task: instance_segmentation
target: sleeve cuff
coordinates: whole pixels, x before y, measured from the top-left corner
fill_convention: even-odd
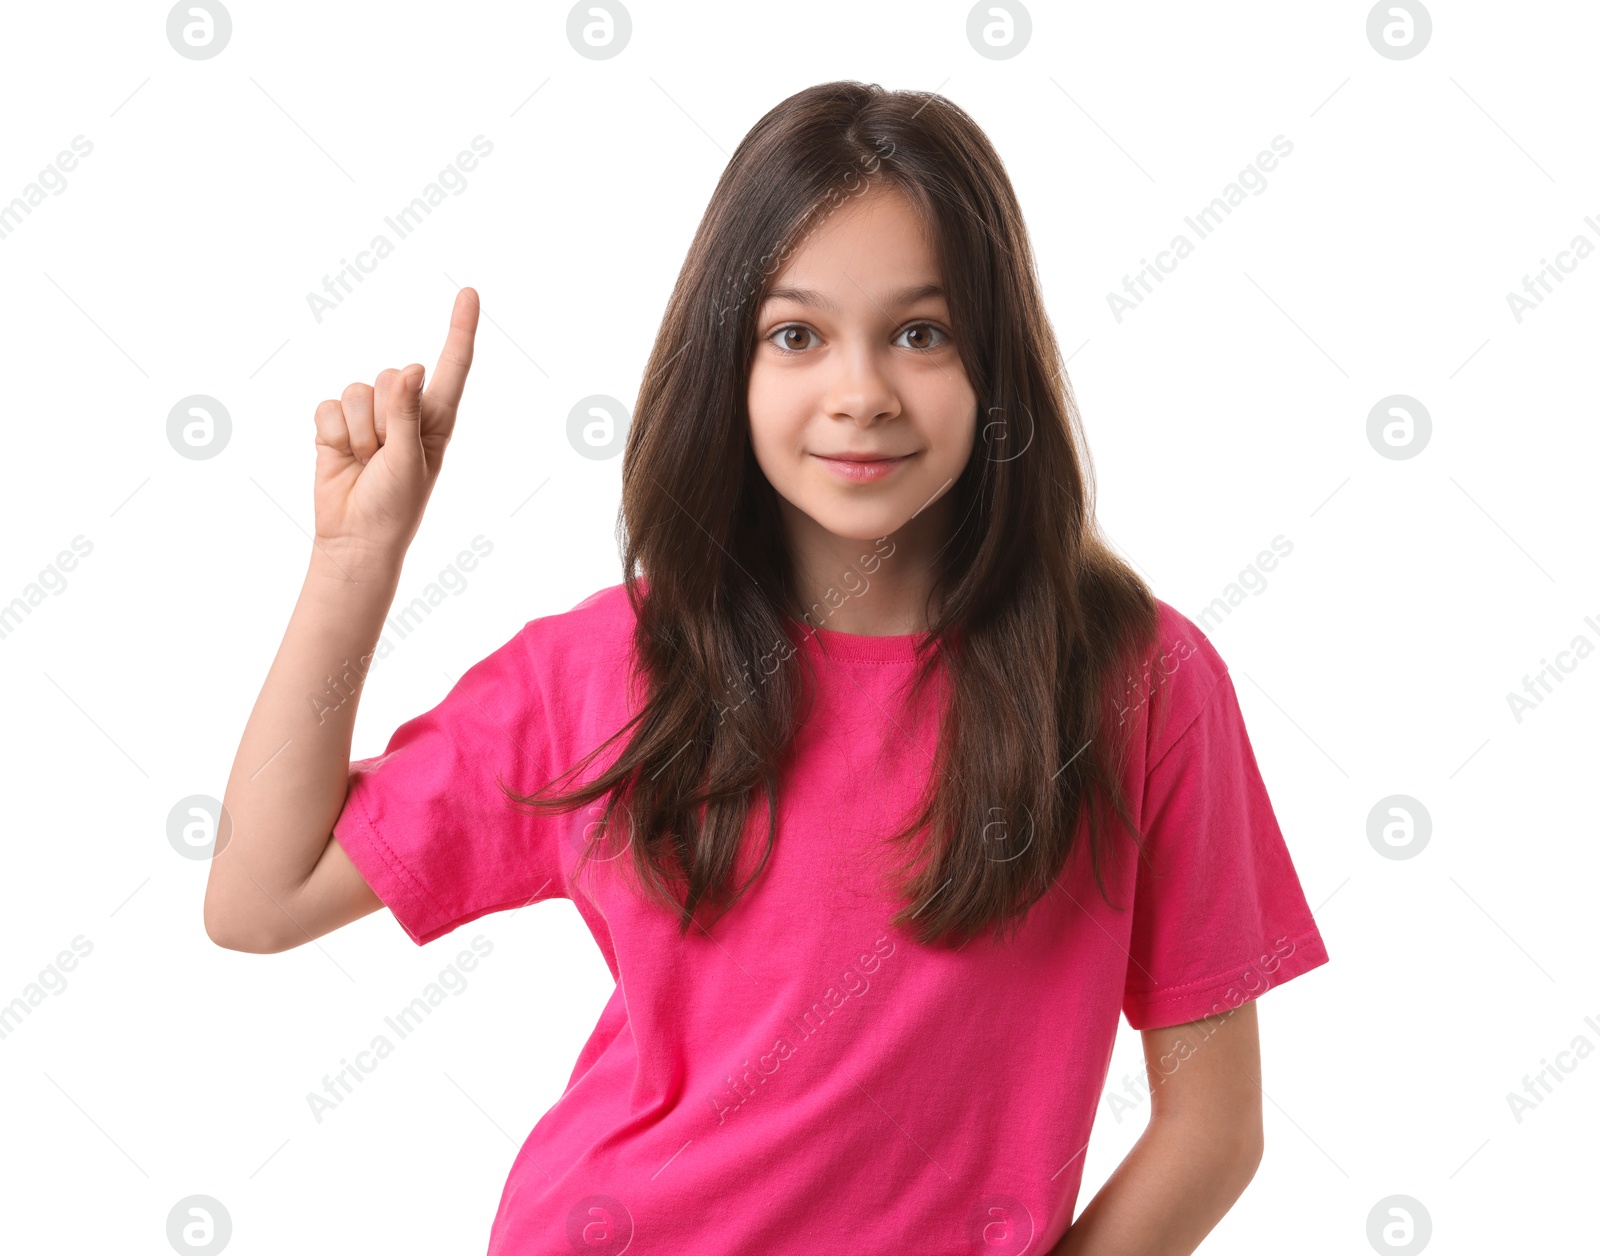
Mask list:
[[[439,922],[441,914],[432,903],[426,891],[381,835],[371,820],[362,797],[361,783],[359,779],[352,786],[342,813],[334,828],[333,836],[371,888],[416,945],[421,946],[448,930]]]
[[[1142,1030],[1189,1023],[1210,1016],[1225,1014],[1277,986],[1329,961],[1321,934],[1314,929],[1294,938],[1288,954],[1278,956],[1276,966],[1268,973],[1260,961],[1250,961],[1222,975],[1176,986],[1129,994],[1124,1001],[1124,1014],[1131,1028]]]

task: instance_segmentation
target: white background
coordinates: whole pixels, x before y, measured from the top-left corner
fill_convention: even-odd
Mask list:
[[[558,1095],[612,982],[570,903],[487,917],[418,950],[385,910],[296,951],[261,957],[217,949],[201,927],[206,864],[174,852],[165,825],[179,798],[221,794],[242,728],[280,640],[309,558],[314,406],[385,367],[435,362],[456,283],[478,288],[485,318],[456,436],[399,589],[409,601],[481,533],[494,551],[367,682],[353,752],[366,756],[522,625],[622,579],[615,534],[620,462],[580,458],[564,435],[573,401],[600,392],[631,406],[669,288],[719,172],[745,130],[790,92],[839,77],[943,92],[977,118],[1007,163],[1036,245],[1043,287],[1087,426],[1105,529],[1164,599],[1193,618],[1281,534],[1294,550],[1210,635],[1233,672],[1262,770],[1332,961],[1261,1000],[1268,1153],[1255,1179],[1203,1252],[1366,1252],[1368,1213],[1387,1195],[1410,1195],[1432,1216],[1434,1251],[1590,1250],[1599,1057],[1581,1058],[1538,1109],[1514,1120],[1506,1096],[1580,1037],[1600,1046],[1593,805],[1598,653],[1518,721],[1506,697],[1580,635],[1600,647],[1594,379],[1600,257],[1587,258],[1519,324],[1505,297],[1581,233],[1600,246],[1595,7],[1432,3],[1433,37],[1420,56],[1391,61],[1367,42],[1367,4],[1034,5],[1032,42],[1009,61],[974,52],[962,4],[632,5],[632,42],[610,61],[577,54],[562,5],[237,3],[230,45],[213,60],[185,60],[167,42],[162,4],[11,5],[0,40],[0,204],[22,191],[79,134],[94,151],[0,243],[5,400],[0,604],[21,595],[79,534],[93,551],[0,645],[7,822],[0,1004],[22,996],[78,934],[94,949],[0,1044],[6,1246],[28,1251],[167,1253],[166,1215],[191,1193],[226,1205],[236,1252],[481,1252],[516,1147]],[[305,1100],[479,934],[495,946],[468,984],[319,1125]],[[495,145],[468,182],[319,324],[305,298],[480,133]],[[1294,152],[1139,308],[1118,323],[1105,299],[1280,134]],[[167,411],[189,393],[222,400],[235,426],[220,457],[185,460],[166,442]],[[1432,415],[1432,440],[1413,459],[1382,458],[1366,439],[1367,412],[1390,393],[1416,397]],[[1368,812],[1392,793],[1425,805],[1433,837],[1414,859],[1384,859],[1367,840]],[[1143,1127],[1103,1105],[1077,1206],[1087,1203]],[[1108,1091],[1142,1071],[1139,1036],[1123,1024]]]

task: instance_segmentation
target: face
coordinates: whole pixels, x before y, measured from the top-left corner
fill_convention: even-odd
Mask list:
[[[772,279],[771,292],[757,313],[755,350],[750,368],[748,406],[753,455],[776,492],[792,544],[813,552],[839,540],[869,541],[899,533],[936,530],[945,512],[932,504],[947,495],[969,460],[976,430],[976,398],[952,339],[951,321],[936,257],[911,204],[900,191],[882,186],[837,208],[801,245]]]

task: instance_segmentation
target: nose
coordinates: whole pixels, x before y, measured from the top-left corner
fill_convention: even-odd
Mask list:
[[[894,417],[901,412],[897,392],[884,360],[873,345],[853,340],[841,344],[830,365],[832,371],[823,404],[828,416],[867,425]]]

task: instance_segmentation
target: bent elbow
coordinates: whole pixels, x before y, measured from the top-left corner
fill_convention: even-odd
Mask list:
[[[241,953],[262,954],[271,953],[275,948],[258,936],[239,929],[231,923],[225,914],[214,912],[208,908],[203,912],[203,926],[208,939],[219,948]]]
[[[1235,1159],[1241,1192],[1254,1177],[1262,1162],[1264,1154],[1264,1135],[1261,1125],[1257,1123],[1244,1131],[1241,1135]]]

